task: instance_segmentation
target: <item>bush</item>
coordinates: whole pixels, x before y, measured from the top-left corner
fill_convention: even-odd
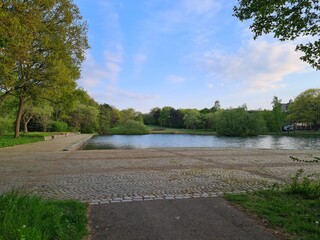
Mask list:
[[[259,113],[248,113],[245,109],[241,108],[233,109],[226,110],[220,113],[217,117],[216,129],[218,134],[228,136],[255,136],[261,134],[265,131],[266,127],[265,121]]]
[[[138,135],[147,134],[149,133],[149,129],[142,123],[137,121],[132,120],[128,120],[124,122],[123,122],[119,125],[118,132],[119,130],[118,134],[134,135]]]
[[[54,132],[64,132],[68,131],[68,124],[64,122],[57,121],[53,121],[51,125],[51,131]]]
[[[303,176],[304,169],[299,169],[293,177],[291,177],[292,182],[290,184],[286,189],[288,193],[294,194],[298,194],[308,199],[319,199],[320,197],[320,181],[318,180],[313,180],[308,177],[309,176]]]
[[[13,121],[7,118],[0,118],[0,135],[2,135],[7,132],[12,132],[13,130]]]

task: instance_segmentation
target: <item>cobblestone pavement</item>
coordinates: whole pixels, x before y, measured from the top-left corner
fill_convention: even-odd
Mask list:
[[[307,159],[312,155],[319,155],[319,151],[313,150],[276,150],[254,149],[216,149],[212,148],[182,149],[149,149],[115,150],[61,151],[64,149],[88,137],[88,135],[79,135],[56,140],[0,149],[0,193],[16,189],[34,193],[47,198],[68,199],[76,199],[94,204],[103,203],[128,202],[161,199],[175,199],[218,196],[227,192],[232,192],[236,193],[269,186],[275,183],[284,183],[300,168],[304,169],[307,174],[320,173],[320,165],[294,162],[288,157],[292,156]]]

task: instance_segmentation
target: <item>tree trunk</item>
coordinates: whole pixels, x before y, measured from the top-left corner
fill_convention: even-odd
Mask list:
[[[27,118],[25,115],[26,115],[26,113],[23,117],[24,132],[27,133],[28,133],[28,124],[32,118],[32,116]]]
[[[19,105],[16,118],[15,129],[15,133],[14,137],[17,138],[19,137],[20,133],[20,125],[22,117],[23,107],[24,102],[22,98],[19,98]]]

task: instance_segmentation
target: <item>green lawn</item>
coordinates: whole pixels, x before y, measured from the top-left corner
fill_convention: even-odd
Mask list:
[[[0,148],[7,147],[24,144],[33,143],[35,142],[44,141],[44,137],[49,136],[51,136],[57,134],[64,134],[61,132],[31,132],[27,133],[21,133],[19,137],[18,138],[14,138],[14,134],[13,133],[9,133],[2,135],[0,135]]]
[[[43,141],[45,136],[49,136],[55,134],[53,133],[45,133],[35,132],[33,133],[23,134],[18,138],[14,138],[14,136],[15,135],[11,134],[0,135],[0,148],[18,145],[31,143],[41,141]]]
[[[38,197],[18,194],[14,193],[9,193],[0,196],[0,240],[14,240],[18,239],[22,240],[26,240],[30,239],[35,240],[49,240],[53,239],[66,240],[70,239],[77,240],[83,239],[88,235],[86,214],[87,210],[87,204],[73,201],[44,200]]]
[[[283,229],[283,232],[289,234],[295,238],[293,239],[315,240],[320,239],[320,181],[310,181],[306,178],[302,180],[297,177],[298,173],[290,185],[283,188],[275,188],[267,190],[262,190],[251,193],[236,195],[227,195],[226,199],[239,205],[258,216],[267,221],[270,226]]]

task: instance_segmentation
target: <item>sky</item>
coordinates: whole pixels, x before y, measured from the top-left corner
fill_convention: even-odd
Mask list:
[[[194,108],[198,109],[211,108],[216,100],[220,101],[221,108],[237,107],[247,103],[248,109],[271,109],[273,96],[277,96],[284,104],[309,88],[319,88],[320,73],[299,59],[301,53],[295,51],[296,42],[280,42],[269,36],[264,36],[254,40],[249,28],[250,22],[241,22],[233,16],[233,7],[237,4],[237,0],[94,0],[74,0],[88,26],[88,36],[90,47],[86,54],[86,59],[82,66],[82,75],[78,82],[98,103],[106,103],[120,109],[132,108],[145,114],[155,107]],[[307,41],[306,38],[298,41]]]

